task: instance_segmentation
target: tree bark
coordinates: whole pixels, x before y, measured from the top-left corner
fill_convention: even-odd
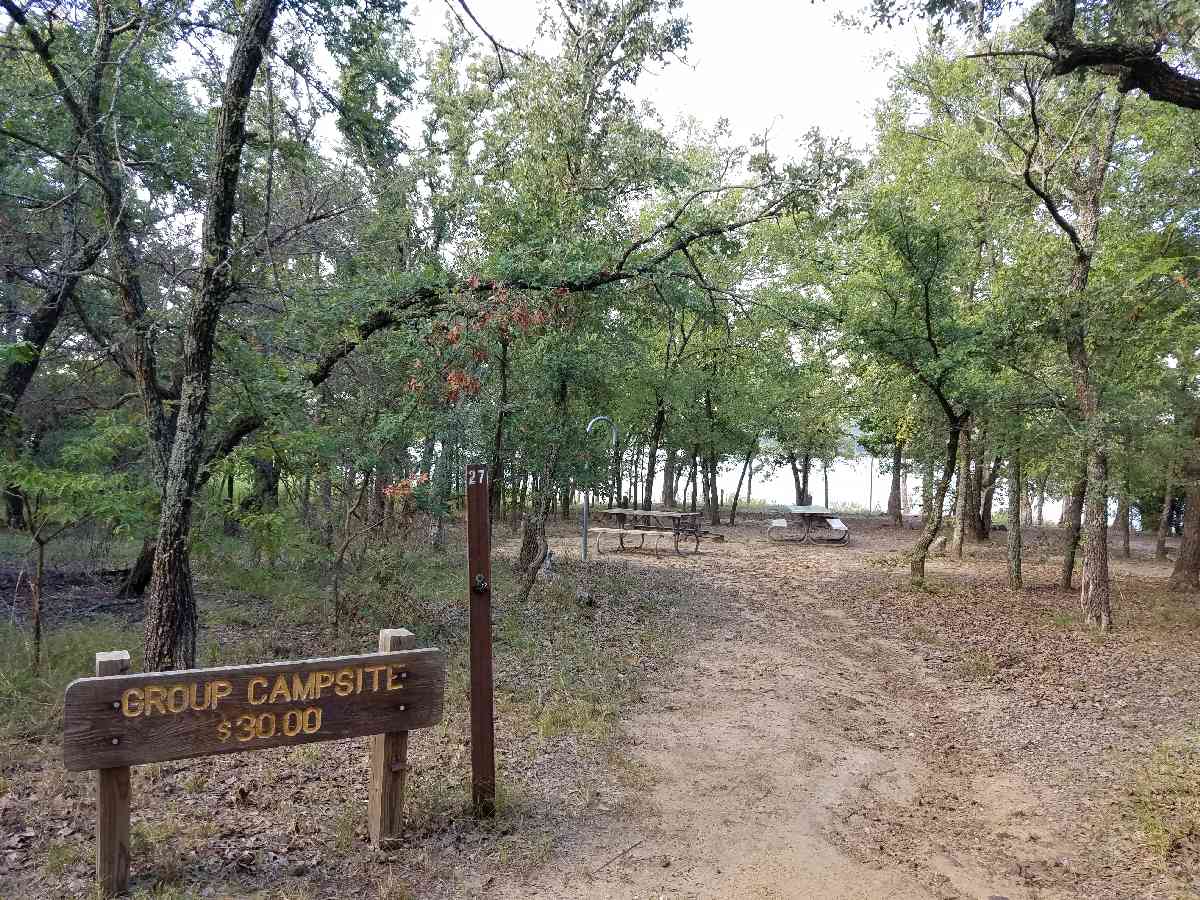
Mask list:
[[[795,495],[795,505],[799,506],[804,505],[804,490],[797,458],[794,452],[789,451],[787,455],[788,462],[790,466],[794,481]]]
[[[1022,561],[1023,543],[1022,526],[1023,522],[1022,511],[1024,496],[1024,482],[1021,469],[1021,455],[1019,449],[1014,449],[1010,456],[1008,478],[1009,508],[1009,519],[1007,545],[1008,565],[1008,587],[1016,591],[1022,588]]]
[[[973,540],[977,543],[987,540],[989,536],[984,533],[981,519],[983,494],[985,489],[984,468],[984,461],[987,449],[985,428],[980,428],[978,438],[972,441],[973,450],[972,467],[968,500],[968,529]]]
[[[972,508],[971,493],[972,480],[970,467],[972,458],[970,432],[971,424],[968,418],[962,429],[961,446],[959,450],[959,458],[955,502],[955,523],[949,547],[948,555],[961,560],[963,556],[963,546]]]
[[[903,526],[902,494],[901,487],[904,443],[898,439],[893,448],[892,470],[887,512],[894,524]]]
[[[652,510],[653,490],[657,465],[657,457],[666,421],[666,406],[664,398],[660,394],[656,399],[656,410],[648,443],[641,508],[645,510]]]
[[[1192,483],[1187,489],[1184,517],[1183,532],[1177,557],[1168,584],[1169,589],[1176,591],[1187,591],[1200,589],[1200,484]]]
[[[280,472],[272,458],[255,455],[250,458],[252,485],[250,493],[243,497],[240,506],[243,511],[263,511],[275,509],[278,504]]]
[[[803,460],[801,470],[801,505],[811,505],[812,501],[811,493],[809,489],[812,460],[811,454],[806,451],[803,456]]]
[[[1118,89],[1122,94],[1139,88],[1152,99],[1187,109],[1200,110],[1200,78],[1170,65],[1161,57],[1163,46],[1159,43],[1140,44],[1119,40],[1102,43],[1088,43],[1080,40],[1074,29],[1077,0],[1054,0],[1049,6],[1049,22],[1044,38],[1054,51],[1053,73],[1063,75],[1085,68],[1119,75]]]
[[[677,450],[668,447],[665,454],[661,499],[663,506],[672,510],[676,504],[676,486],[677,482],[676,469]]]
[[[730,526],[736,525],[736,516],[739,498],[743,482],[751,465],[758,448],[759,439],[757,436],[748,450],[744,464],[731,505],[730,518],[729,522]]]
[[[925,514],[925,526],[921,536],[911,552],[910,574],[913,579],[923,579],[925,574],[925,564],[929,549],[940,530],[943,517],[943,509],[950,482],[954,476],[958,456],[960,439],[968,413],[963,413],[950,418],[950,431],[948,439],[943,473],[934,486],[932,499]]]
[[[1088,468],[1088,486],[1085,504],[1086,530],[1087,538],[1084,549],[1084,567],[1081,579],[1080,601],[1085,623],[1107,631],[1111,626],[1111,604],[1108,574],[1108,522],[1106,485],[1107,481],[1107,457],[1102,448],[1096,447],[1089,453]]]
[[[1064,502],[1064,524],[1067,529],[1064,540],[1064,556],[1060,578],[1060,585],[1063,590],[1071,590],[1072,584],[1074,565],[1081,532],[1084,500],[1089,479],[1084,475],[1075,482],[1071,494]]]
[[[1073,385],[1085,435],[1086,469],[1086,546],[1080,598],[1084,621],[1106,631],[1111,625],[1111,588],[1108,569],[1107,440],[1099,407],[1099,390],[1092,369],[1087,342],[1091,311],[1088,293],[1089,276],[1098,243],[1101,202],[1123,106],[1123,96],[1113,103],[1103,130],[1097,128],[1085,166],[1082,159],[1075,171],[1075,186],[1069,199],[1075,210],[1075,225],[1068,222],[1047,189],[1043,168],[1041,185],[1035,177],[1033,160],[1043,133],[1037,110],[1037,91],[1029,90],[1029,114],[1034,131],[1033,144],[1026,150],[1024,178],[1026,185],[1038,196],[1051,218],[1068,239],[1074,252],[1067,287],[1063,329]],[[1054,28],[1062,37],[1072,30],[1056,18]],[[1070,573],[1064,561],[1064,580],[1069,584]]]
[[[1178,553],[1168,585],[1171,590],[1181,591],[1200,589],[1200,412],[1193,419],[1193,439],[1189,454],[1182,467],[1182,473],[1187,482],[1187,486],[1183,520],[1183,531]]]
[[[1171,511],[1174,494],[1174,487],[1171,476],[1169,473],[1165,485],[1162,510],[1159,519],[1156,535],[1155,560],[1167,560],[1167,540],[1171,516]]]
[[[708,458],[708,474],[710,521],[712,525],[721,525],[721,509],[718,485],[718,461],[715,451],[710,451]]]
[[[1001,457],[996,457],[993,461],[988,479],[985,481],[979,508],[978,527],[976,534],[976,541],[985,541],[990,540],[993,518],[993,508],[995,489],[1003,461]]]
[[[156,547],[154,541],[150,539],[146,539],[137,559],[130,568],[124,580],[115,595],[119,598],[142,597],[150,583]]]
[[[700,449],[698,445],[693,448],[691,474],[690,478],[691,492],[691,512],[698,512],[697,497],[699,474],[698,470],[700,454]]]
[[[524,581],[522,597],[527,599],[549,550],[545,526],[554,492],[554,482],[557,475],[562,445],[566,439],[568,404],[568,385],[565,378],[560,378],[555,400],[557,415],[557,426],[554,433],[558,436],[544,465],[541,478],[529,512],[525,518],[521,546],[518,558],[518,570],[523,576]]]

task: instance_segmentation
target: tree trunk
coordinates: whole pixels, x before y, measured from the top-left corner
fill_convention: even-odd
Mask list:
[[[307,529],[311,526],[311,467],[306,468],[302,484],[300,503],[300,517],[303,527]]]
[[[34,577],[30,585],[33,638],[33,647],[32,672],[36,677],[40,670],[42,639],[42,588],[44,580],[45,541],[35,538],[37,552]]]
[[[925,564],[929,549],[937,535],[942,523],[944,502],[956,467],[961,433],[964,428],[964,421],[969,417],[964,413],[950,420],[950,433],[948,438],[945,462],[941,478],[937,482],[933,491],[933,496],[925,516],[925,526],[921,536],[911,552],[910,574],[913,579],[923,579],[925,574]]]
[[[697,446],[693,448],[691,474],[690,478],[691,490],[691,512],[698,512],[697,498],[699,471],[698,473],[700,448]]]
[[[804,504],[803,498],[804,490],[797,458],[794,452],[788,451],[787,458],[793,475],[795,492],[795,505],[800,506]]]
[[[25,502],[24,496],[18,487],[9,485],[4,491],[4,495],[7,513],[6,517],[8,528],[22,532],[25,528],[25,516],[24,512]]]
[[[928,527],[932,505],[936,474],[934,461],[930,460],[925,463],[922,477],[921,494],[922,522],[922,528]]]
[[[983,525],[981,517],[983,495],[985,487],[984,468],[984,460],[986,453],[986,429],[980,428],[977,439],[972,441],[974,452],[972,462],[971,488],[968,503],[968,528],[973,540],[978,543],[988,540],[989,536],[983,529]]]
[[[1044,509],[1047,485],[1049,474],[1045,473],[1039,482],[1038,491],[1036,523],[1038,527],[1044,527]]]
[[[1088,485],[1085,503],[1086,538],[1080,600],[1085,623],[1107,631],[1111,626],[1111,605],[1108,563],[1108,522],[1106,485],[1107,481],[1107,456],[1102,447],[1095,447],[1089,452],[1088,467]]]
[[[145,618],[144,669],[151,671],[191,668],[195,665],[197,623],[188,545],[194,491],[204,451],[204,438],[209,408],[214,342],[222,308],[235,289],[232,236],[232,222],[236,208],[248,99],[282,0],[254,0],[247,6],[229,64],[215,129],[212,166],[201,233],[199,293],[190,311],[182,342],[180,397],[164,476],[158,540]],[[143,400],[158,392],[156,384],[142,384]],[[153,415],[161,421],[161,396]],[[163,441],[151,441],[162,449]],[[117,210],[118,220],[125,212]]]
[[[744,464],[731,505],[730,518],[729,522],[730,526],[736,525],[736,516],[739,498],[742,486],[757,450],[759,440],[757,436],[748,451]]]
[[[1064,540],[1064,556],[1060,578],[1060,587],[1064,590],[1071,590],[1075,559],[1081,532],[1084,499],[1089,479],[1084,475],[1075,482],[1071,494],[1064,502],[1064,523],[1067,530]]]
[[[1200,413],[1196,414],[1193,424],[1193,440],[1189,455],[1182,469],[1187,486],[1183,520],[1183,532],[1178,553],[1169,582],[1169,589],[1179,591],[1200,589]]]
[[[1010,455],[1008,478],[1009,508],[1009,519],[1007,544],[1008,558],[1008,585],[1011,590],[1018,590],[1022,588],[1022,526],[1023,522],[1022,509],[1024,502],[1024,482],[1021,469],[1021,453],[1015,448]]]
[[[1160,516],[1156,536],[1155,560],[1167,560],[1167,540],[1171,518],[1171,511],[1174,494],[1174,487],[1171,476],[1168,475],[1164,491],[1162,510]]]
[[[624,445],[618,437],[613,447],[613,492],[609,507],[622,506],[623,470]]]
[[[823,469],[824,493],[824,507],[829,510],[829,490],[828,467],[828,462],[824,460],[822,461]]]
[[[1188,486],[1185,505],[1182,537],[1177,557],[1168,584],[1169,590],[1184,591],[1200,589],[1200,483],[1193,482]]]
[[[971,424],[969,418],[962,428],[961,446],[959,456],[955,503],[955,511],[956,519],[950,543],[948,555],[954,558],[962,559],[964,542],[971,510],[971,486],[972,482],[970,466],[972,458],[970,436]]]
[[[903,519],[901,481],[904,442],[897,440],[893,449],[891,480],[887,510],[888,515],[896,525],[903,526]]]
[[[252,490],[242,500],[240,506],[243,511],[265,511],[275,509],[278,504],[280,473],[273,459],[256,455],[250,458],[252,481]]]
[[[560,378],[555,401],[558,422],[554,433],[559,436],[552,446],[550,454],[545,462],[538,488],[524,523],[521,546],[518,558],[518,572],[523,575],[522,597],[527,599],[549,550],[545,527],[554,491],[553,486],[557,474],[562,445],[566,438],[568,405],[568,385],[565,378]]]
[[[718,463],[715,451],[710,450],[708,458],[708,475],[710,522],[713,526],[722,524],[720,514],[721,510],[718,489]]]
[[[318,480],[318,492],[321,506],[322,522],[321,530],[322,544],[328,548],[332,547],[334,530],[333,509],[332,480],[329,465],[325,463],[322,467],[320,476]]]
[[[154,541],[150,539],[146,539],[137,559],[131,567],[125,579],[115,595],[119,598],[141,597],[150,583],[156,547]]]
[[[812,501],[811,491],[809,490],[812,459],[810,452],[805,452],[801,470],[801,490],[802,500],[801,505],[811,505]]]
[[[1127,559],[1131,557],[1130,542],[1130,505],[1127,497],[1123,494],[1118,501],[1118,506],[1114,518],[1114,524],[1121,536],[1122,548],[1122,556]]]
[[[656,411],[648,443],[642,499],[642,509],[648,510],[652,509],[653,489],[656,475],[657,457],[666,421],[666,405],[664,400],[660,395],[656,401]]]
[[[661,499],[663,506],[669,509],[674,509],[676,502],[676,462],[677,450],[668,447],[665,454]]]
[[[977,541],[989,541],[992,527],[994,497],[996,484],[998,479],[1001,466],[1003,461],[1001,457],[995,457],[989,475],[985,485],[980,503],[978,522],[978,528],[975,536]]]

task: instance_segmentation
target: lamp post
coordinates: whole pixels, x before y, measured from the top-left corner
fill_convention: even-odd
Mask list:
[[[590,486],[585,486],[582,511],[581,559],[587,562],[588,544],[588,536],[590,505]],[[614,453],[617,440],[617,428],[610,418],[606,416],[596,416],[590,420],[586,428],[586,433],[590,435],[593,428],[597,423],[602,422],[606,423],[610,429],[611,441],[610,447]]]

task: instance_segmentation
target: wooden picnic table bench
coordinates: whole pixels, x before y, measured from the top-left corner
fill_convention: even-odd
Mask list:
[[[596,513],[616,520],[616,527],[604,527],[588,529],[596,533],[596,552],[601,553],[601,535],[617,535],[620,550],[643,549],[647,536],[653,537],[656,555],[663,540],[671,540],[677,555],[686,556],[698,550],[701,533],[700,527],[701,513],[663,510],[645,510],[625,508],[598,509]],[[639,538],[637,546],[627,546],[626,542],[635,536]]]
[[[785,517],[768,519],[767,536],[768,540],[806,542],[833,544],[844,544],[848,542],[849,529],[835,513],[823,506],[788,506]]]

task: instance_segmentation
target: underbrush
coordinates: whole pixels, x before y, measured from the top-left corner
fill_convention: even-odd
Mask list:
[[[284,885],[304,885],[302,896],[339,896],[348,884],[364,885],[381,896],[403,897],[412,878],[427,886],[457,884],[464,852],[474,869],[519,873],[545,861],[571,818],[582,814],[637,773],[605,769],[618,749],[622,722],[641,700],[648,679],[660,677],[697,621],[699,586],[691,573],[630,560],[564,561],[521,602],[516,577],[500,552],[493,559],[493,617],[498,794],[496,819],[482,822],[469,815],[468,602],[465,547],[455,531],[447,548],[375,546],[334,574],[323,560],[266,558],[234,540],[208,545],[196,570],[200,608],[199,665],[211,666],[374,651],[379,628],[407,627],[417,634],[419,646],[440,646],[449,654],[444,721],[415,735],[409,749],[412,774],[406,802],[405,879],[380,879],[379,854],[366,846],[362,743],[342,741],[135,768],[134,897],[191,897],[201,890],[221,896],[293,896]],[[0,724],[4,751],[0,763],[0,793],[19,814],[11,824],[27,833],[2,894],[36,885],[35,895],[74,896],[92,880],[90,778],[64,773],[54,748],[61,734],[63,689],[72,678],[92,673],[95,651],[141,648],[140,625],[94,619],[49,630],[44,650],[49,667],[37,680],[28,675],[28,635],[12,625],[0,627]],[[295,788],[279,790],[278,771],[296,773]],[[247,815],[260,823],[243,835]],[[296,876],[297,859],[310,868]]]

